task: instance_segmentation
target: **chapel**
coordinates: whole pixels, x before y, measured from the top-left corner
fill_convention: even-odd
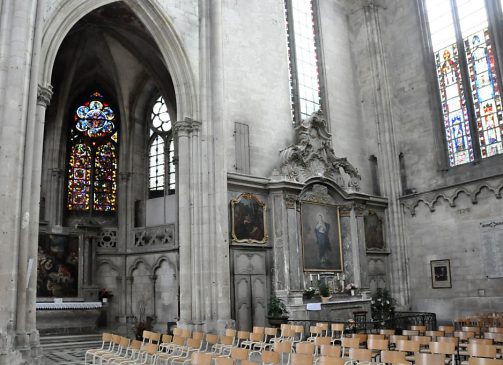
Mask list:
[[[424,325],[431,329],[475,316],[495,319],[488,327],[503,327],[503,182],[503,0],[0,0],[0,365],[44,364],[43,337],[114,333],[130,338],[141,337],[143,330],[170,334],[174,327],[222,335],[228,328],[244,331],[277,325],[276,320],[304,326],[306,335],[314,322],[344,323],[349,331],[386,328],[393,317],[393,326]],[[386,308],[375,307],[384,300]]]

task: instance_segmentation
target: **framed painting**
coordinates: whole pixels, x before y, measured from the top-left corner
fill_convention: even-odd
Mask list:
[[[444,260],[434,260],[430,261],[432,282],[432,288],[452,288],[451,275],[450,266],[450,262],[449,258]]]
[[[367,251],[382,251],[386,248],[384,239],[383,228],[383,221],[376,212],[370,211],[364,218],[365,237],[366,247]]]
[[[267,242],[268,238],[266,223],[266,214],[267,208],[265,204],[258,199],[255,195],[248,193],[243,193],[236,199],[231,200],[231,222],[232,226],[231,233],[233,242],[246,243],[257,243],[262,244]]]
[[[337,206],[303,202],[301,204],[301,228],[303,255],[303,261],[304,271],[343,271],[343,257],[341,233],[339,214],[339,210]]]
[[[77,236],[49,234],[40,233],[39,237],[38,250],[37,277],[37,297],[54,297],[61,298],[78,296],[78,278],[79,256],[79,241]]]

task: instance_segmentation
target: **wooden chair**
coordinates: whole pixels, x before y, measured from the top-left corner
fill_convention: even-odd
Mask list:
[[[332,344],[335,344],[337,341],[340,345],[342,339],[344,336],[345,324],[343,323],[332,323],[331,326],[331,330]]]
[[[475,337],[480,337],[481,332],[481,328],[480,327],[468,326],[463,326],[461,329],[462,332],[473,332]]]
[[[382,340],[386,339],[384,334],[367,334],[367,340],[376,339]]]
[[[469,365],[503,365],[503,360],[495,359],[481,358],[471,357],[468,362]]]
[[[345,365],[345,360],[339,357],[325,356],[320,356],[318,359],[317,365]]]
[[[402,335],[407,336],[417,336],[419,335],[419,331],[417,330],[403,330],[402,333]]]
[[[304,326],[302,325],[295,325],[291,327],[292,331],[293,329],[294,335],[292,340],[294,345],[297,343],[302,342],[304,339]]]
[[[421,335],[424,334],[427,329],[427,326],[423,325],[411,325],[409,329],[411,330],[418,331],[420,336]]]
[[[110,359],[108,359],[108,365],[123,365],[129,363],[133,363],[138,359],[139,359],[140,354],[141,354],[142,342],[138,340],[133,340],[130,345],[124,356]]]
[[[117,347],[117,350],[113,353],[105,353],[97,357],[100,359],[100,364],[104,364],[106,361],[107,365],[112,359],[116,358],[120,358],[124,357],[127,353],[129,345],[130,340],[126,337],[120,337],[119,343]]]
[[[248,360],[249,358],[250,350],[243,348],[237,347],[235,347],[231,349],[230,356],[232,359],[241,361],[244,360]]]
[[[306,341],[304,342],[297,343],[296,348],[296,353],[301,354],[307,354],[314,355],[316,347],[314,343]]]
[[[398,351],[407,352],[406,359],[408,361],[414,362],[414,353],[415,353],[419,352],[420,348],[420,344],[418,341],[408,340],[398,340],[396,344],[396,348]]]
[[[106,354],[116,354],[118,350],[121,338],[121,336],[113,334],[111,336],[110,345],[108,349],[93,352],[88,355],[92,357],[92,364],[96,364],[96,361]],[[85,357],[85,362],[86,360],[86,355]]]
[[[321,345],[320,351],[320,355],[322,356],[329,357],[337,357],[337,358],[341,357],[341,348],[340,346],[326,345]]]
[[[360,340],[359,338],[343,338],[341,342],[342,352],[341,356],[344,357],[348,355],[350,347],[351,348],[359,348]]]
[[[249,339],[245,341],[243,341],[240,345],[251,350],[255,349],[256,347],[260,352],[265,346],[264,337],[264,333],[256,332],[251,332],[249,335]]]
[[[415,365],[445,365],[445,355],[443,354],[436,354],[420,353],[416,353],[415,356]]]
[[[366,361],[370,362],[372,359],[372,355],[371,350],[367,349],[354,348],[350,348],[349,351],[349,359],[355,361]]]
[[[404,352],[396,351],[392,351],[386,350],[388,351],[381,351],[380,361],[383,363],[395,365],[411,365],[411,363],[405,359],[406,353]]]
[[[396,334],[396,330],[392,329],[380,329],[378,333],[384,335],[386,339],[389,339],[389,337]]]
[[[244,341],[248,341],[249,340],[250,332],[248,331],[238,331],[237,336],[237,346],[241,346],[241,345]]]
[[[206,346],[204,350],[205,352],[208,351],[212,351],[213,346],[218,343],[218,336],[219,335],[215,334],[208,333],[207,335],[206,333],[205,340]]]
[[[290,356],[292,352],[293,348],[292,343],[291,341],[283,341],[281,342],[275,342],[274,344],[273,351],[276,352],[280,353],[281,359],[283,363],[284,361],[283,357],[285,353],[286,355],[287,353],[287,359],[286,364],[289,364],[290,360]]]
[[[372,358],[375,359],[380,355],[381,351],[390,349],[389,348],[389,341],[384,339],[374,338],[369,338],[367,342],[367,347],[372,353]]]
[[[215,365],[234,365],[235,360],[233,358],[227,357],[216,357],[215,359],[214,357]]]
[[[319,327],[322,329],[321,336],[328,336],[328,332],[329,324],[324,322],[320,322],[315,325]]]
[[[290,365],[313,365],[313,355],[301,353],[291,353]]]
[[[499,333],[503,334],[503,327],[489,327],[488,330],[488,332],[493,333]]]
[[[435,341],[437,337],[443,337],[445,335],[444,331],[425,331],[425,336],[429,336],[432,337],[432,340]]]
[[[179,356],[171,358],[171,365],[175,363],[183,363],[187,360],[191,358],[189,357],[195,352],[200,352],[203,344],[202,339],[198,339],[190,338],[187,341],[186,346],[182,349],[182,353]]]
[[[236,342],[236,338],[234,336],[222,335],[221,337],[220,335],[219,343],[218,343],[212,347],[215,349],[214,353],[224,355],[225,353],[229,354],[232,348],[235,347]]]
[[[360,345],[365,345],[367,341],[367,334],[365,333],[355,333],[350,337],[355,338],[359,338],[360,341]]]
[[[455,359],[457,352],[456,346],[457,342],[457,338],[456,341],[452,341],[448,342],[447,341],[439,342],[430,342],[429,345],[429,349],[430,353],[434,354],[438,354],[447,355],[451,357],[452,364],[454,365],[455,363]],[[451,339],[450,336],[449,339]],[[454,339],[456,338],[451,338]]]
[[[192,334],[192,338],[198,340],[203,340],[205,337],[205,333],[203,332],[193,332]]]
[[[263,351],[261,354],[262,365],[279,365],[281,362],[281,355],[279,352],[269,351]]]
[[[179,327],[175,327],[174,329],[173,327],[173,336],[182,336],[183,332],[183,329]]]
[[[317,326],[310,326],[310,335],[307,339],[307,341],[314,341],[315,338],[321,336],[323,331],[323,330],[321,327]]]
[[[190,363],[190,365],[211,365],[212,358],[211,353],[203,352],[193,352],[190,359],[189,360],[185,360],[184,364],[186,363]]]
[[[467,349],[468,354],[472,357],[497,358],[496,357],[497,348],[493,345],[489,345],[476,343],[469,343]]]
[[[317,337],[314,342],[315,348],[315,354],[317,357],[320,352],[320,350],[321,346],[326,345],[331,345],[331,342],[332,338],[328,336],[325,336],[321,337]]]
[[[394,345],[390,347],[396,347],[396,343],[401,340],[408,340],[408,336],[402,335],[392,335],[389,337],[389,341],[390,345]]]
[[[273,343],[277,337],[278,329],[276,328],[271,327],[267,327],[264,332],[265,334],[265,341],[268,343]]]
[[[253,333],[260,333],[265,334],[265,327],[261,326],[254,326],[252,330]]]
[[[104,351],[109,351],[111,347],[112,343],[111,344],[112,335],[113,334],[109,333],[104,332],[106,333],[102,333],[102,342],[100,347],[99,348],[91,349],[87,350],[85,354],[85,360],[84,364],[88,364],[88,356],[92,359],[93,354]]]
[[[442,331],[444,332],[444,336],[447,337],[452,336],[454,332],[454,326],[448,325],[441,325],[443,326],[438,326],[438,331]]]
[[[139,358],[135,363],[136,364],[149,364],[153,365],[156,363],[157,359],[157,354],[158,344],[154,343],[146,343],[143,348],[144,352],[140,353],[140,357]]]
[[[425,348],[427,348],[432,339],[430,336],[411,336],[410,340],[417,341],[418,341],[420,345],[420,349]]]

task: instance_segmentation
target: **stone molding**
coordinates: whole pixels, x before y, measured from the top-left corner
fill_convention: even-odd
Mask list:
[[[199,131],[200,128],[202,123],[200,121],[196,121],[190,118],[185,118],[184,120],[180,121],[176,121],[173,125],[173,129],[175,134],[179,136],[186,136],[191,133],[195,131]]]
[[[301,199],[303,202],[307,202],[323,204],[335,205],[336,203],[335,199],[331,196],[328,191],[328,187],[320,184],[314,184],[312,189],[308,191],[303,195]]]
[[[279,171],[275,169],[272,174],[272,178],[275,179],[282,177],[292,181],[303,183],[310,178],[315,176],[324,177],[332,179],[345,190],[350,191],[357,191],[360,189],[359,182],[361,178],[356,168],[345,158],[340,158],[336,156],[334,150],[330,145],[331,141],[331,135],[328,131],[328,123],[322,112],[320,111],[314,113],[308,118],[304,120],[295,128],[296,136],[296,143],[288,147],[280,152],[280,164]]]
[[[39,84],[37,90],[37,105],[44,107],[48,107],[52,98],[53,94],[53,89],[52,85],[47,85],[44,87]]]
[[[436,191],[421,193],[400,198],[402,205],[410,212],[411,216],[415,216],[416,210],[420,203],[424,204],[429,208],[430,212],[435,212],[435,206],[442,200],[447,202],[451,208],[455,208],[457,206],[456,201],[461,195],[465,195],[469,197],[473,205],[478,204],[478,196],[484,188],[493,193],[496,199],[501,199],[503,187],[503,178],[492,182],[480,181],[475,183],[467,184],[463,186],[452,186],[443,188]]]

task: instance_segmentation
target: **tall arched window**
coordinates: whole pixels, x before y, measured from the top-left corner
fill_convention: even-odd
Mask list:
[[[175,183],[174,144],[172,130],[172,125],[170,116],[165,102],[162,95],[155,100],[150,117],[150,137],[148,147],[148,186],[149,198],[161,197],[167,194],[174,194],[175,190]]]
[[[115,212],[117,208],[117,179],[118,157],[118,136],[117,119],[113,110],[105,100],[101,93],[95,91],[87,100],[74,111],[69,130],[67,201],[67,210],[72,211],[101,212]]]
[[[499,0],[425,0],[432,45],[436,69],[436,73],[441,102],[449,162],[450,166],[455,166],[503,153],[503,116],[500,83],[501,80],[496,59],[494,29],[498,29],[497,18],[491,16],[500,5]]]

